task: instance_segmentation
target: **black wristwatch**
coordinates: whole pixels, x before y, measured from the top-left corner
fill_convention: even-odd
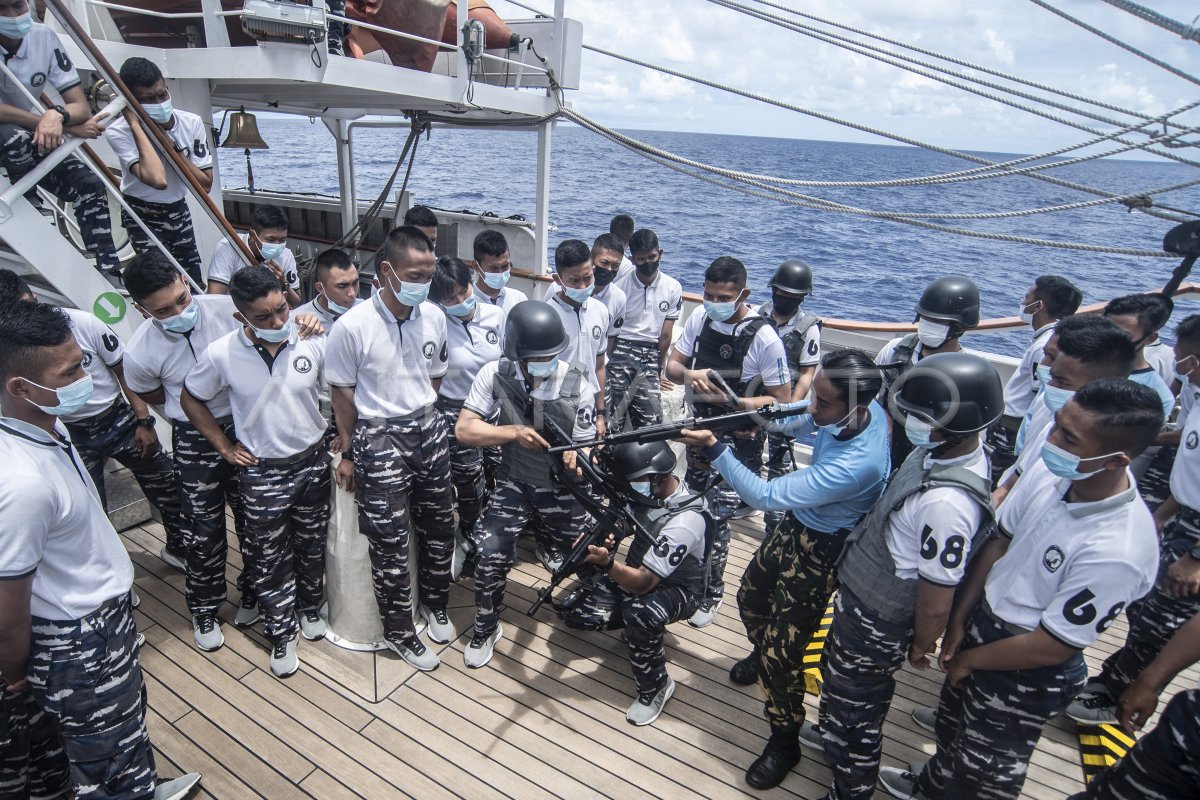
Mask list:
[[[1200,561],[1200,545],[1191,548],[1188,553],[1191,558],[1195,560]]]
[[[72,116],[64,106],[55,104],[52,109],[60,114],[63,119],[63,126],[66,127],[70,125]]]
[[[146,416],[148,417],[136,419],[137,426],[143,428],[154,428],[156,424],[155,420],[153,416]]]
[[[605,574],[610,573],[615,563],[615,554],[610,554],[609,560],[606,563],[602,568],[602,569]]]

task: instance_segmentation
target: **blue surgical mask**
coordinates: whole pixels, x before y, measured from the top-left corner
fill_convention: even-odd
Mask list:
[[[509,281],[511,276],[511,270],[504,270],[503,272],[495,273],[482,273],[484,282],[488,286],[493,289],[503,289]]]
[[[468,295],[466,299],[460,303],[448,306],[444,306],[445,312],[452,316],[460,318],[464,318],[470,315],[477,305],[477,299],[472,295]]]
[[[401,281],[399,291],[394,291],[395,296],[398,301],[405,306],[414,307],[425,301],[428,295],[430,287],[430,282],[418,283]]]
[[[649,497],[652,490],[650,481],[630,481],[629,484],[631,489],[640,494]]]
[[[54,406],[44,406],[27,399],[32,404],[36,406],[44,412],[56,416],[64,416],[72,414],[80,410],[90,399],[94,390],[93,381],[90,375],[85,374],[82,378],[63,387],[52,390],[25,378],[28,383],[45,390],[54,392],[58,400],[58,404]]]
[[[282,329],[261,329],[251,326],[257,338],[265,342],[272,343],[280,343],[289,339],[294,329],[294,322],[289,318]]]
[[[31,11],[17,17],[0,16],[0,34],[11,39],[22,39],[31,30],[33,22]]]
[[[259,249],[261,255],[264,260],[269,261],[279,258],[284,252],[286,245],[285,243],[268,243],[260,241],[260,245]]]
[[[844,433],[849,422],[854,415],[855,411],[851,409],[846,416],[836,423],[828,425],[817,426],[821,430],[830,431],[835,437]]]
[[[1037,380],[1042,387],[1046,387],[1051,382],[1051,370],[1049,365],[1039,364],[1036,368],[1036,374]]]
[[[323,293],[321,295],[324,299],[325,304],[330,312],[339,316],[344,314],[351,310],[349,307],[343,306],[333,301],[327,294]]]
[[[158,123],[165,124],[171,120],[173,113],[173,101],[169,98],[161,103],[156,103],[142,104],[143,108],[151,119]]]
[[[1056,413],[1063,408],[1070,399],[1074,396],[1075,392],[1063,389],[1047,384],[1044,389],[1043,394],[1043,401],[1050,411]]]
[[[557,370],[560,359],[556,357],[551,360],[546,362],[526,362],[525,365],[530,376],[536,378],[545,378],[551,376]]]
[[[712,302],[705,300],[703,305],[706,315],[715,322],[724,322],[732,317],[737,311],[738,301],[726,302]]]
[[[1174,370],[1175,378],[1183,384],[1189,383],[1189,377],[1195,369],[1195,366],[1185,371],[1180,366],[1191,360],[1191,355],[1174,363]]]
[[[179,314],[163,320],[154,320],[163,330],[181,334],[187,333],[194,329],[199,319],[200,311],[198,302],[193,298],[187,307]]]
[[[905,422],[905,433],[910,442],[918,448],[928,450],[935,449],[944,442],[932,441],[931,438],[934,428],[931,424],[909,413]]]
[[[574,302],[581,304],[591,297],[595,288],[594,283],[584,288],[573,288],[562,286],[562,289],[567,298]]]
[[[1088,472],[1080,472],[1079,467],[1081,458],[1047,441],[1043,446],[1041,454],[1042,459],[1051,473],[1060,478],[1064,478],[1073,481],[1082,480],[1098,474],[1103,468]],[[1104,460],[1121,454],[1119,453],[1112,453],[1087,459],[1089,461]]]

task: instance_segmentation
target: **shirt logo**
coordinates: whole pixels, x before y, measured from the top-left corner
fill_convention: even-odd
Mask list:
[[[1186,450],[1194,450],[1200,442],[1200,438],[1196,431],[1191,431],[1186,438],[1185,443]]]
[[[624,321],[624,316],[618,318],[614,324],[614,328],[619,328],[623,327]]]
[[[288,272],[286,275],[286,279],[289,285],[289,286],[297,283],[298,275],[294,272]]]
[[[493,345],[498,343],[498,334],[494,331],[489,330],[486,334],[486,340],[489,344],[493,344]]]
[[[81,366],[85,369],[89,367],[92,363],[94,359],[93,354],[89,352],[84,352],[83,354]]]
[[[602,334],[602,330],[600,326],[596,325],[592,329],[592,335],[594,340],[599,340]]]
[[[310,358],[302,355],[295,358],[292,363],[293,368],[297,373],[304,374],[309,372],[313,369],[313,364]]]
[[[668,302],[664,300],[659,303],[658,307],[660,312],[667,312],[669,308]]]
[[[444,363],[448,361],[448,342],[444,341],[441,349],[439,357],[440,361]]]
[[[433,341],[426,341],[422,347],[422,352],[424,357],[429,360],[433,358],[436,351],[435,345]]]
[[[728,359],[732,358],[733,354],[733,347],[728,344],[722,344],[719,349],[719,354],[722,359]]]
[[[1054,573],[1061,567],[1065,560],[1065,556],[1062,550],[1056,545],[1051,545],[1045,552],[1043,558],[1043,564],[1049,572]]]
[[[72,69],[72,63],[68,55],[60,49],[55,48],[55,53],[56,61],[60,71],[67,72]]]
[[[43,72],[36,72],[30,79],[30,83],[32,87],[37,88],[43,86],[46,80],[46,74]]]

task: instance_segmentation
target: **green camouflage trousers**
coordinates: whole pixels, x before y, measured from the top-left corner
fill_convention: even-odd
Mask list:
[[[744,573],[738,594],[740,613],[750,641],[761,652],[760,673],[763,690],[765,715],[773,731],[795,730],[804,722],[805,668],[803,659],[807,645],[819,626],[837,582],[835,568],[847,531],[826,533],[810,530],[789,513],[784,521],[764,539]]]

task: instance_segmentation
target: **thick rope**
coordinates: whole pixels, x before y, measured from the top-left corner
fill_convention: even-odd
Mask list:
[[[1200,27],[1196,26],[1195,22],[1191,25],[1186,25],[1145,7],[1127,0],[1102,0],[1110,5],[1139,17],[1155,25],[1171,32],[1187,40],[1200,42]]]

